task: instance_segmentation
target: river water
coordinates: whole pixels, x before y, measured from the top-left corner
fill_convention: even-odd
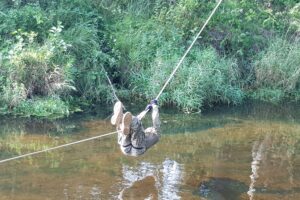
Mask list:
[[[166,108],[161,110],[162,132],[161,141],[143,155],[137,158],[124,156],[120,151],[116,141],[116,134],[91,141],[21,159],[0,164],[0,199],[29,200],[87,200],[110,199],[199,199],[225,200],[246,199],[253,200],[300,199],[300,105],[271,105],[251,102],[244,105],[233,107],[218,107],[214,109],[208,109],[199,114],[185,114]],[[98,112],[86,114],[75,115],[63,120],[50,121],[44,120],[5,118],[0,118],[0,160],[19,155],[114,131],[114,129],[105,118],[109,116],[110,108],[104,109],[100,107]],[[148,126],[150,122],[149,117],[145,119],[144,125]]]

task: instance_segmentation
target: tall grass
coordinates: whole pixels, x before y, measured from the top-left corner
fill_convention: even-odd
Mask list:
[[[256,80],[255,85],[258,89],[253,93],[253,97],[264,100],[269,101],[275,102],[279,102],[285,99],[299,100],[300,94],[300,45],[299,38],[294,39],[290,41],[281,37],[270,40],[270,45],[265,51],[261,53],[260,57],[255,63],[255,68]]]
[[[198,48],[192,51],[192,55],[186,60],[162,95],[160,101],[162,104],[167,103],[176,104],[184,110],[188,112],[194,110],[200,111],[204,106],[211,105],[217,103],[237,104],[243,99],[243,93],[239,87],[239,72],[235,60],[219,57],[217,54],[212,48]],[[155,60],[152,64],[150,68],[134,73],[131,80],[133,80],[132,85],[136,85],[133,90],[135,94],[143,97],[147,99],[152,99],[157,95],[164,83],[170,75],[181,55],[177,55],[169,57],[165,57],[158,54]]]

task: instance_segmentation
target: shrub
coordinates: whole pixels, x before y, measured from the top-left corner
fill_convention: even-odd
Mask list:
[[[206,105],[211,105],[215,103],[240,103],[243,97],[243,93],[239,88],[238,81],[239,75],[237,66],[234,60],[219,57],[212,48],[200,49],[199,48],[194,50],[189,58],[187,58],[169,85],[161,96],[160,102],[163,103],[168,103],[167,102],[176,104],[186,111],[199,110]],[[131,80],[133,80],[132,85],[135,86],[133,91],[138,95],[150,99],[155,98],[164,83],[170,75],[175,65],[178,61],[180,57],[178,55],[166,57],[162,57],[159,53],[151,67],[135,73],[134,74]]]
[[[67,116],[70,114],[69,105],[58,97],[52,96],[54,97],[40,98],[36,98],[30,99],[26,101],[23,101],[13,108],[12,113],[18,115],[25,117],[29,117],[32,116],[42,118],[50,118],[54,119],[55,118],[59,118]]]
[[[53,14],[53,18],[60,21],[64,24],[65,28],[63,33],[63,37],[66,42],[72,45],[69,49],[69,53],[75,58],[73,71],[74,75],[73,79],[77,90],[76,97],[79,97],[83,101],[89,104],[109,101],[113,98],[111,94],[111,90],[104,75],[103,66],[110,73],[110,77],[114,78],[115,60],[112,56],[113,53],[109,45],[107,44],[109,31],[105,25],[102,18],[102,14],[92,6],[97,3],[92,1],[71,0],[67,0],[60,3],[58,3],[55,14]]]
[[[289,41],[283,38],[277,38],[270,40],[270,44],[266,51],[262,52],[259,58],[255,63],[255,69],[256,79],[255,86],[260,89],[252,95],[255,98],[262,99],[268,101],[278,102],[283,100],[289,98],[293,100],[297,100],[299,96],[300,90],[300,46],[299,39],[295,39],[291,41]]]
[[[56,27],[53,27],[50,31],[49,37],[44,44],[39,44],[34,42],[36,34],[34,32],[26,33],[28,32],[19,31],[15,32],[17,41],[11,48],[8,53],[3,55],[2,68],[1,75],[6,78],[3,82],[1,93],[1,102],[12,110],[24,104],[28,106],[33,104],[25,104],[36,96],[47,97],[64,95],[75,89],[72,84],[71,74],[72,62],[73,59],[64,54],[69,46],[61,39],[60,34],[63,28],[60,24]],[[46,104],[48,107],[52,104]]]
[[[293,31],[293,28],[295,32],[300,33],[300,3],[297,3],[292,9],[291,8],[289,12],[290,20],[290,27]]]
[[[23,101],[27,99],[27,94],[26,89],[23,83],[12,82],[14,83],[5,84],[2,88],[2,95],[1,99],[2,103],[3,103],[10,108],[12,108],[18,105]]]
[[[101,42],[97,33],[97,28],[92,25],[83,23],[69,29],[64,33],[64,37],[68,43],[71,43],[70,53],[76,57],[75,65],[74,78],[77,80],[75,84],[79,94],[84,101],[93,102],[109,101],[112,97],[110,92],[111,92],[104,74],[103,66],[109,71],[111,70],[111,57],[101,51]]]
[[[20,31],[29,33],[32,32],[37,33],[36,37],[36,41],[40,43],[47,39],[49,34],[49,29],[57,24],[57,21],[52,22],[46,11],[42,10],[37,4],[32,4],[20,7],[16,9],[7,9],[3,11],[5,12],[0,12],[0,42],[3,44],[1,46],[6,43],[6,40],[13,40],[15,43],[15,37],[11,34],[14,32],[20,30]]]

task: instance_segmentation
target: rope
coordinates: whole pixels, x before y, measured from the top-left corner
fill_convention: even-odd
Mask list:
[[[104,71],[104,73],[112,90],[113,94],[113,95],[117,101],[120,101],[116,94],[116,92],[115,88],[114,88],[112,83],[107,73],[107,72],[103,66],[102,67]]]
[[[84,142],[92,140],[99,138],[105,137],[117,133],[117,131],[113,132],[112,132],[105,134],[88,138],[74,142],[69,143],[54,147],[38,151],[26,154],[25,154],[18,156],[7,159],[2,160],[1,159],[0,164],[6,162],[22,158],[38,154],[61,148]]]
[[[182,57],[171,74],[169,78],[165,83],[164,85],[155,99],[158,100],[164,90],[171,80],[175,74],[179,67],[182,63],[189,52],[195,43],[206,26],[212,17],[219,6],[221,4],[222,0],[220,0],[209,16],[208,18],[198,33],[191,44]]]
[[[116,91],[109,77],[107,72],[103,66],[102,67],[104,71],[104,73],[107,79],[109,84],[111,87],[113,94],[113,95],[116,100],[116,101],[120,101],[117,95],[116,96]],[[124,110],[126,110],[126,107],[123,105],[122,105]]]

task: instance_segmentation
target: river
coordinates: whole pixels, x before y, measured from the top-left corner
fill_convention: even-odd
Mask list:
[[[184,114],[173,109],[165,108],[161,110],[162,132],[161,140],[143,155],[139,157],[130,157],[122,155],[117,144],[116,135],[109,136],[40,154],[0,164],[0,200],[87,200],[110,199],[182,199],[233,200],[244,199],[253,200],[300,199],[300,105],[295,104],[277,105],[250,102],[239,106],[224,106],[205,110],[201,113],[189,114]],[[5,117],[0,118],[0,156],[1,160],[23,154],[71,142],[114,131],[114,127],[110,125],[108,118],[111,108],[98,107],[97,112],[73,115],[66,119],[54,121]],[[149,127],[150,121],[149,117],[145,119],[144,125]]]

